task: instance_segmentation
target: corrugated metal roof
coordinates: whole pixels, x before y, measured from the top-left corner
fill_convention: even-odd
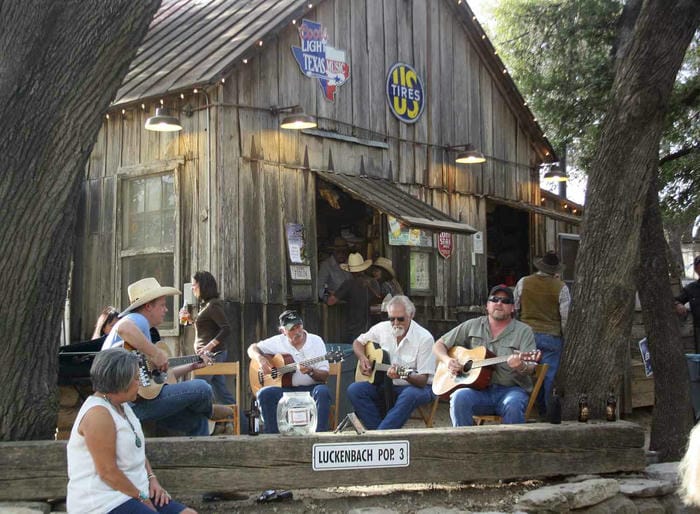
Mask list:
[[[355,176],[316,170],[312,170],[322,179],[339,187],[357,199],[384,213],[392,216],[409,226],[428,229],[434,231],[444,231],[457,233],[472,234],[478,231],[475,228],[465,223],[455,220],[441,211],[416,198],[404,191],[388,180],[365,176]]]
[[[553,209],[532,204],[521,201],[511,200],[495,196],[487,195],[486,199],[498,204],[504,205],[513,208],[527,211],[543,215],[552,219],[577,225],[582,222],[582,218],[575,215],[557,211]]]
[[[137,54],[113,102],[114,106],[210,83],[220,79],[231,66],[262,39],[286,25],[308,10],[308,0],[163,0],[162,5],[151,23],[148,33]]]

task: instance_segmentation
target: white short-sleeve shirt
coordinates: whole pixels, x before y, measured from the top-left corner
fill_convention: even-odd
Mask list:
[[[305,343],[300,350],[295,348],[284,334],[279,334],[258,342],[257,347],[259,351],[265,354],[287,354],[291,355],[294,361],[298,363],[312,359],[325,356],[327,352],[325,344],[320,336],[306,332],[305,331],[306,339]],[[312,377],[297,370],[292,377],[292,386],[305,386],[317,383]],[[323,360],[310,365],[318,370],[329,371],[329,364],[327,360]]]

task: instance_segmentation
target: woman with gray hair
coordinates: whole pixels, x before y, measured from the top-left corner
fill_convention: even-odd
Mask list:
[[[167,492],[159,483],[145,455],[144,438],[140,423],[128,403],[136,399],[139,386],[139,356],[120,348],[99,351],[90,370],[94,393],[83,404],[76,418],[67,447],[68,473],[67,512],[84,513],[151,513],[155,511],[168,514],[182,513],[197,514],[194,510],[172,500]]]

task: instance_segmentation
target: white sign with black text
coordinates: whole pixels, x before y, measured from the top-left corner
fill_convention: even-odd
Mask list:
[[[312,465],[314,471],[372,468],[401,467],[409,467],[410,459],[410,450],[409,441],[366,442],[331,444],[314,444]]]

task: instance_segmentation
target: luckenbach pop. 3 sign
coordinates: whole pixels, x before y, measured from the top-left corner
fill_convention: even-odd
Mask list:
[[[303,74],[308,77],[318,80],[325,97],[330,101],[334,101],[336,88],[346,82],[350,75],[350,69],[346,59],[346,51],[334,48],[328,44],[327,30],[319,23],[304,19],[298,29],[301,43],[301,47],[292,46],[292,52]]]
[[[386,89],[387,99],[393,114],[400,120],[406,123],[414,123],[418,121],[425,107],[425,90],[422,81],[414,68],[407,64],[398,62],[389,69],[386,82]]]

